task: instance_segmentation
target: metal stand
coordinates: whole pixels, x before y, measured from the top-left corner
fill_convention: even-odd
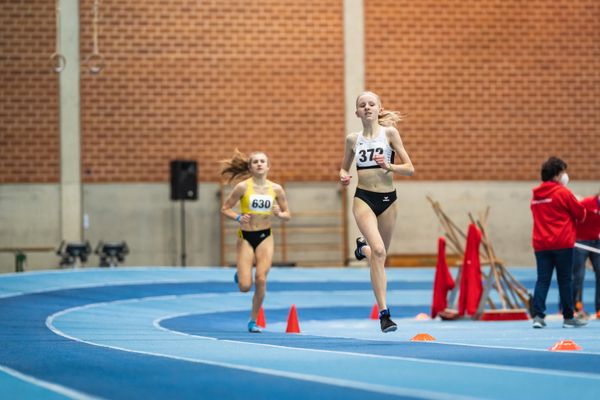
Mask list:
[[[187,200],[198,200],[198,193],[197,162],[194,160],[172,160],[170,163],[170,200],[180,200],[180,216],[181,238],[181,266],[186,267],[186,237],[185,214],[185,207],[184,202]]]
[[[185,214],[185,200],[181,200],[180,203],[181,234],[181,266],[185,267],[186,265],[186,237]]]
[[[15,252],[15,272],[24,272],[24,268],[23,267],[26,261],[26,254],[20,251]]]

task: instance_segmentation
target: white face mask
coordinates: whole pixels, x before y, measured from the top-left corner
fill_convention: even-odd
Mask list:
[[[564,186],[568,186],[567,185],[569,181],[569,177],[567,173],[566,172],[562,174],[559,180],[559,183]]]

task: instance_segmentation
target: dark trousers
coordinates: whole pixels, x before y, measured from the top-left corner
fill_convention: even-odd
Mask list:
[[[590,259],[596,276],[595,293],[595,310],[596,312],[600,311],[600,254],[583,249],[575,248],[574,252],[573,267],[573,288],[574,304],[579,301],[583,302],[582,298],[585,274],[585,264],[588,258]],[[600,250],[600,240],[587,240],[577,242]]]
[[[557,274],[557,279],[563,317],[567,319],[573,318],[572,272],[574,248],[567,248],[565,249],[539,251],[535,253],[537,265],[537,278],[533,300],[533,312],[534,316],[545,317],[546,305],[546,299],[550,286],[554,269],[556,268]]]

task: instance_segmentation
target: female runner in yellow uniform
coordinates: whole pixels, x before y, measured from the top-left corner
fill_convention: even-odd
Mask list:
[[[267,179],[270,164],[267,155],[262,152],[255,152],[246,157],[237,150],[233,157],[225,162],[225,167],[221,170],[221,175],[228,178],[229,182],[248,176],[250,177],[236,184],[222,206],[221,211],[224,215],[240,224],[238,232],[237,251],[237,281],[240,292],[248,292],[252,286],[252,265],[255,260],[256,266],[254,281],[255,287],[250,318],[247,331],[255,333],[262,331],[255,323],[266,293],[266,283],[267,275],[271,267],[274,250],[274,242],[271,233],[271,214],[282,220],[288,221],[291,217],[285,193],[281,186]],[[237,213],[232,209],[239,201],[241,213]]]

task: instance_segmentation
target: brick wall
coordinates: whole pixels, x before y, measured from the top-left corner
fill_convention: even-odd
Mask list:
[[[403,139],[417,170],[416,179],[434,180],[510,180],[539,179],[540,164],[550,155],[558,155],[567,161],[573,179],[600,179],[600,7],[597,0],[527,1],[516,0],[476,1],[430,0],[422,1],[365,0],[366,59],[366,87],[379,93],[386,108],[399,110],[406,115],[406,122],[401,125]]]
[[[58,90],[58,77],[50,68],[50,57],[55,51],[55,24],[54,1],[0,1],[0,183],[56,182],[60,179],[59,164]]]
[[[247,152],[260,148],[272,157],[274,179],[329,180],[336,178],[343,147],[344,123],[342,0],[285,1],[223,0],[130,1],[102,0],[100,4],[99,48],[108,63],[101,75],[89,75],[83,62],[81,81],[82,169],[84,182],[167,182],[169,159],[197,158],[202,181],[218,181],[218,160],[229,156],[235,147]],[[600,147],[600,3],[594,0],[550,1],[485,0],[460,2],[449,0],[400,1],[365,0],[367,88],[380,94],[386,108],[401,110],[407,118],[400,128],[407,148],[417,168],[416,180],[482,179],[499,180],[537,179],[540,162],[552,153],[566,159],[573,179],[599,179],[598,158]],[[59,151],[57,77],[47,66],[55,45],[54,1],[39,0],[0,3],[0,182],[57,182],[59,178]],[[81,0],[81,59],[92,53],[92,0]]]
[[[343,58],[342,5],[340,1],[264,1],[231,0],[199,1],[142,1],[126,2],[104,0],[101,11],[100,51],[105,54],[108,67],[100,76],[84,74],[82,81],[83,172],[86,182],[125,181],[164,181],[168,179],[168,161],[177,158],[198,159],[201,180],[218,181],[219,160],[231,156],[236,146],[245,153],[258,149],[268,152],[272,161],[272,177],[299,180],[325,180],[336,176],[343,145]],[[90,13],[92,0],[82,1],[82,54],[91,53]],[[327,157],[330,151],[336,158]]]

